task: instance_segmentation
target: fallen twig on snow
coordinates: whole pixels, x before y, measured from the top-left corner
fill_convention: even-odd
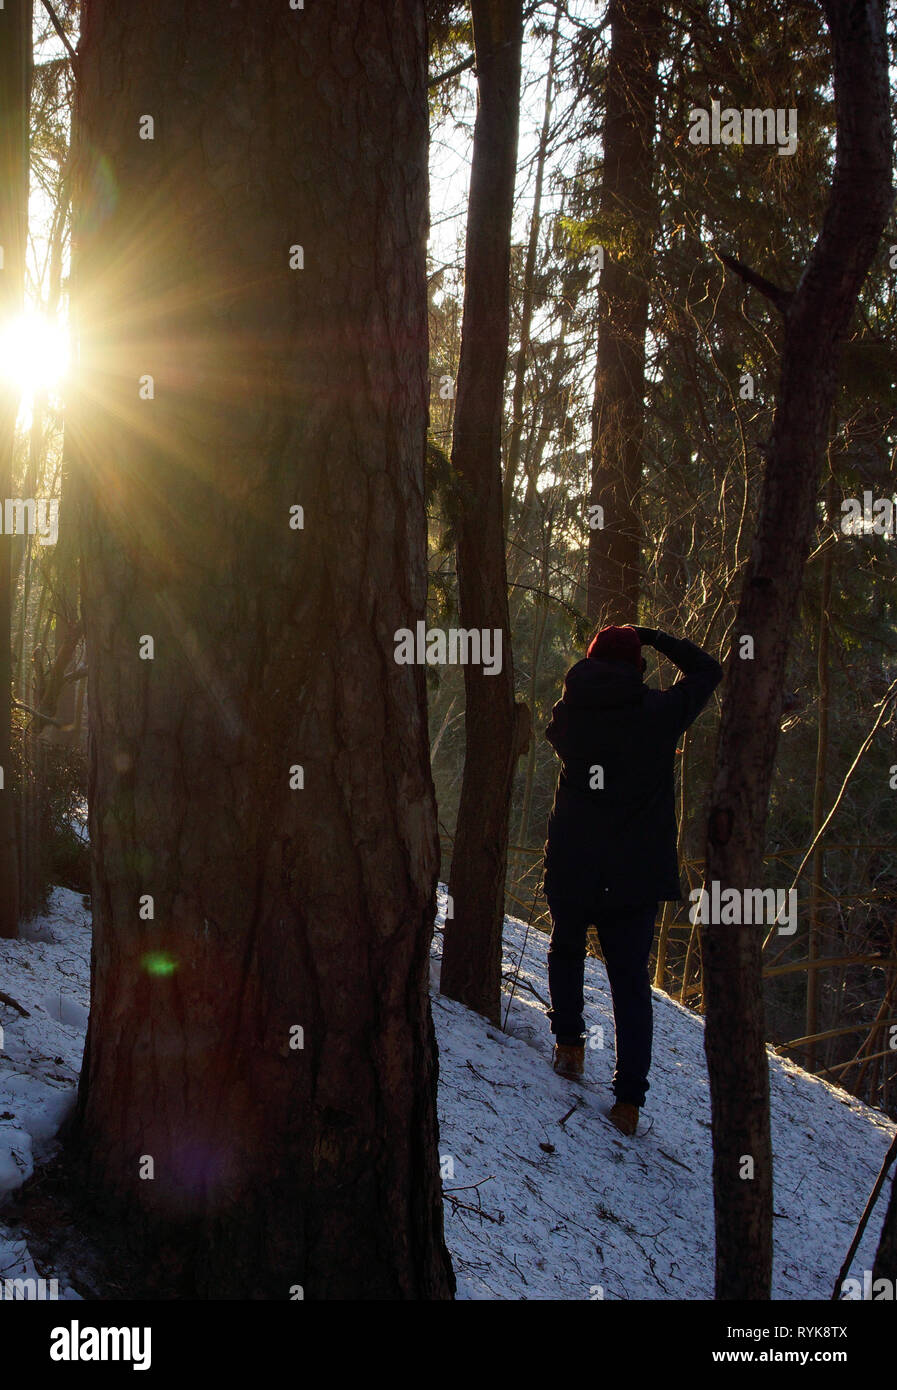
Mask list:
[[[9,995],[0,990],[0,1002],[4,1003],[17,1010],[21,1016],[27,1018],[31,1016],[29,1012],[17,1001]]]

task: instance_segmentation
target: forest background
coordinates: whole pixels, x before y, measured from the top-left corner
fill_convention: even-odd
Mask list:
[[[621,55],[631,106],[649,102],[639,143],[609,146],[611,24],[620,7],[545,2],[525,10],[518,158],[511,243],[510,330],[502,437],[505,552],[515,699],[531,708],[534,734],[516,764],[511,797],[506,909],[544,931],[550,924],[539,888],[542,844],[558,768],[543,733],[566,672],[600,621],[638,622],[689,637],[721,658],[728,652],[758,501],[778,377],[781,329],[776,305],[762,285],[794,287],[813,245],[831,180],[835,132],[830,50],[818,7],[694,4],[640,9],[639,43]],[[843,361],[815,534],[790,651],[767,834],[765,884],[799,890],[799,932],[770,937],[763,957],[767,1037],[796,1060],[897,1116],[897,854],[894,843],[895,530],[843,529],[845,499],[897,495],[896,228],[893,219],[865,283]],[[21,915],[39,910],[51,883],[91,890],[80,813],[86,793],[86,668],[73,531],[62,524],[56,546],[17,536],[12,544],[13,763]],[[451,458],[461,339],[467,198],[476,96],[469,17],[464,6],[433,4],[431,10],[430,430],[428,459],[429,625],[460,627],[455,543],[465,489]],[[31,214],[26,302],[52,324],[66,320],[71,226],[71,62],[52,19],[38,6],[31,108]],[[430,752],[439,810],[443,879],[449,882],[465,758],[464,670],[428,666]],[[29,393],[25,376],[13,460],[13,496],[55,498],[65,516],[64,381]],[[689,889],[702,883],[706,804],[719,719],[717,701],[679,748],[680,847]],[[716,100],[724,107],[797,110],[800,135],[792,155],[772,145],[694,145],[689,113]],[[703,1006],[701,941],[684,904],[666,908],[656,948],[654,983],[699,1012]],[[604,544],[593,509],[610,495],[624,499],[635,562]],[[54,11],[72,46],[77,39],[78,6],[61,0]],[[624,345],[625,368],[608,391],[609,341]],[[60,340],[35,331],[35,351],[44,361]],[[648,680],[670,682],[670,667],[652,666]]]

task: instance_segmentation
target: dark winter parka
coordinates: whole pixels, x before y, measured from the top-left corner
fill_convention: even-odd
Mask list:
[[[645,686],[640,669],[628,662],[582,659],[567,672],[562,699],[555,705],[546,736],[563,763],[548,826],[545,860],[545,890],[549,903],[585,902],[598,908],[682,898],[677,855],[677,825],[675,809],[675,753],[679,738],[703,709],[722,676],[721,665],[692,642],[644,628],[644,639],[673,661],[685,675],[664,692]]]

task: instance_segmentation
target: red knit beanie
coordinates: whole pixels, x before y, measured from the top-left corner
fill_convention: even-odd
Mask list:
[[[630,626],[608,625],[598,632],[589,645],[586,657],[602,660],[629,662],[641,669],[641,641],[635,629]]]

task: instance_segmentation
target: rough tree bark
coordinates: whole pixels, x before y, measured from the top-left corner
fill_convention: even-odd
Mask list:
[[[737,890],[761,886],[764,829],[781,716],[788,645],[816,519],[820,471],[826,448],[840,355],[862,284],[880,242],[892,203],[888,73],[883,10],[878,0],[829,0],[823,6],[831,34],[837,131],[837,154],[829,204],[808,264],[793,295],[766,287],[784,314],[781,374],[755,533],[745,575],[729,656],[707,838],[706,879]],[[710,926],[702,930],[706,1010],[705,1046],[711,1085],[716,1226],[716,1297],[722,1299],[768,1299],[772,1259],[772,1163],[761,971],[763,927]],[[739,660],[739,637],[753,637],[754,659]],[[745,1159],[753,1161],[753,1178],[746,1178]]]
[[[479,100],[475,127],[467,231],[464,308],[451,462],[462,484],[456,542],[460,619],[464,628],[500,631],[503,656],[500,674],[486,674],[482,666],[464,666],[466,751],[450,878],[454,916],[446,922],[440,990],[496,1022],[499,1017],[502,932],[510,802],[516,759],[524,743],[525,715],[515,711],[502,504],[501,449],[504,381],[508,347],[510,244],[518,133],[522,21],[522,0],[472,0]]]
[[[600,223],[609,227],[615,244],[606,252],[599,279],[599,318],[592,420],[590,505],[603,508],[603,525],[589,530],[587,612],[593,625],[636,618],[640,588],[641,526],[638,511],[643,455],[645,376],[645,341],[648,322],[650,263],[656,217],[653,175],[657,74],[664,10],[656,0],[610,0],[611,42],[606,75],[606,105],[603,132],[603,168],[599,207]]]
[[[427,989],[438,851],[422,666],[397,665],[395,633],[425,616],[426,542],[423,471],[427,412],[426,223],[427,219],[426,7],[417,0],[255,8],[175,1],[84,0],[78,83],[75,289],[82,357],[73,464],[80,468],[83,605],[89,659],[90,829],[94,859],[92,1004],[74,1137],[82,1180],[139,1251],[147,1288],[160,1297],[306,1299],[448,1299],[454,1285],[443,1237],[435,1105],[437,1057]]]
[[[21,312],[23,306],[29,173],[29,112],[32,44],[30,0],[12,0],[0,9],[0,325]],[[17,936],[19,912],[17,856],[11,765],[12,633],[12,544],[0,517],[0,775],[0,939]],[[15,427],[19,401],[17,390],[8,382],[0,381],[0,511],[12,492],[12,470]]]

